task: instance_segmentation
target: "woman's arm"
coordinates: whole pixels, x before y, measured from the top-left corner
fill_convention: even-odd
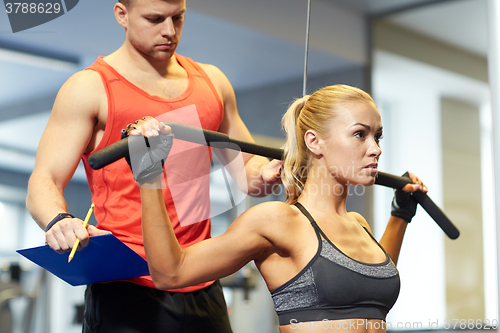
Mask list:
[[[408,223],[404,220],[395,216],[391,216],[385,230],[380,242],[381,245],[391,257],[392,261],[397,264],[398,259],[404,236]]]
[[[413,211],[405,214],[393,214],[390,218],[380,242],[379,242],[390,256],[395,264],[397,264],[403,240],[407,226],[414,214],[416,210],[409,209]],[[407,174],[412,180],[414,184],[407,184],[402,191],[411,193],[419,190],[425,193],[428,191],[427,188],[418,177],[411,173]],[[399,216],[406,216],[410,220],[406,220]],[[405,206],[400,208],[404,210]],[[415,205],[414,209],[416,209]]]
[[[256,217],[251,211],[247,211],[238,218],[222,236],[206,240],[184,249],[181,248],[177,240],[166,210],[161,189],[148,189],[143,186],[141,189],[143,238],[149,270],[156,288],[161,289],[175,289],[221,278],[234,273],[250,261],[257,258],[271,249],[271,243],[258,231],[260,218]],[[252,220],[249,224],[248,220]]]
[[[155,286],[159,289],[175,289],[217,279],[233,273],[238,270],[251,260],[259,259],[273,248],[266,234],[265,222],[269,222],[269,209],[259,205],[247,211],[238,218],[222,236],[206,240],[183,249],[179,244],[176,237],[168,215],[162,191],[163,161],[168,161],[167,157],[172,143],[169,137],[170,129],[153,118],[145,117],[127,128],[127,135],[143,135],[148,138],[149,148],[135,150],[128,161],[140,188],[142,212],[142,227],[145,250],[149,269]],[[155,140],[156,135],[160,137]]]

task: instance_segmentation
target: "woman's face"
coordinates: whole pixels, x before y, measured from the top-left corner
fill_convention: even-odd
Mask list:
[[[382,136],[382,124],[380,114],[376,106],[371,103],[365,102],[349,102],[344,104],[336,111],[336,115],[332,123],[329,135],[324,140],[320,140],[321,150],[324,160],[325,167],[329,170],[329,175],[336,178],[341,184],[360,185],[373,185],[377,172],[378,164],[378,160],[381,154],[379,142]]]

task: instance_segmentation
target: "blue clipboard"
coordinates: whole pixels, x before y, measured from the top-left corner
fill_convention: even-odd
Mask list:
[[[90,237],[88,246],[81,250],[76,252],[72,261],[68,263],[69,252],[63,254],[59,254],[53,250],[48,245],[20,250],[15,251],[73,286],[112,281],[132,278],[149,275],[147,263],[143,258],[114,236],[110,234]]]

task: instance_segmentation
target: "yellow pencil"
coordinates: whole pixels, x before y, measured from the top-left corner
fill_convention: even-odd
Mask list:
[[[91,206],[89,209],[83,224],[84,228],[86,228],[89,220],[92,214],[93,209],[95,205],[93,202]],[[79,239],[77,238],[75,242],[71,252],[68,258],[68,263],[72,260],[77,249],[79,244]]]

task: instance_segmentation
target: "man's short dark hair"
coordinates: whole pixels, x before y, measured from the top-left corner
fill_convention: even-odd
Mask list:
[[[129,7],[131,3],[131,0],[119,0],[120,4],[121,3],[127,7]]]

